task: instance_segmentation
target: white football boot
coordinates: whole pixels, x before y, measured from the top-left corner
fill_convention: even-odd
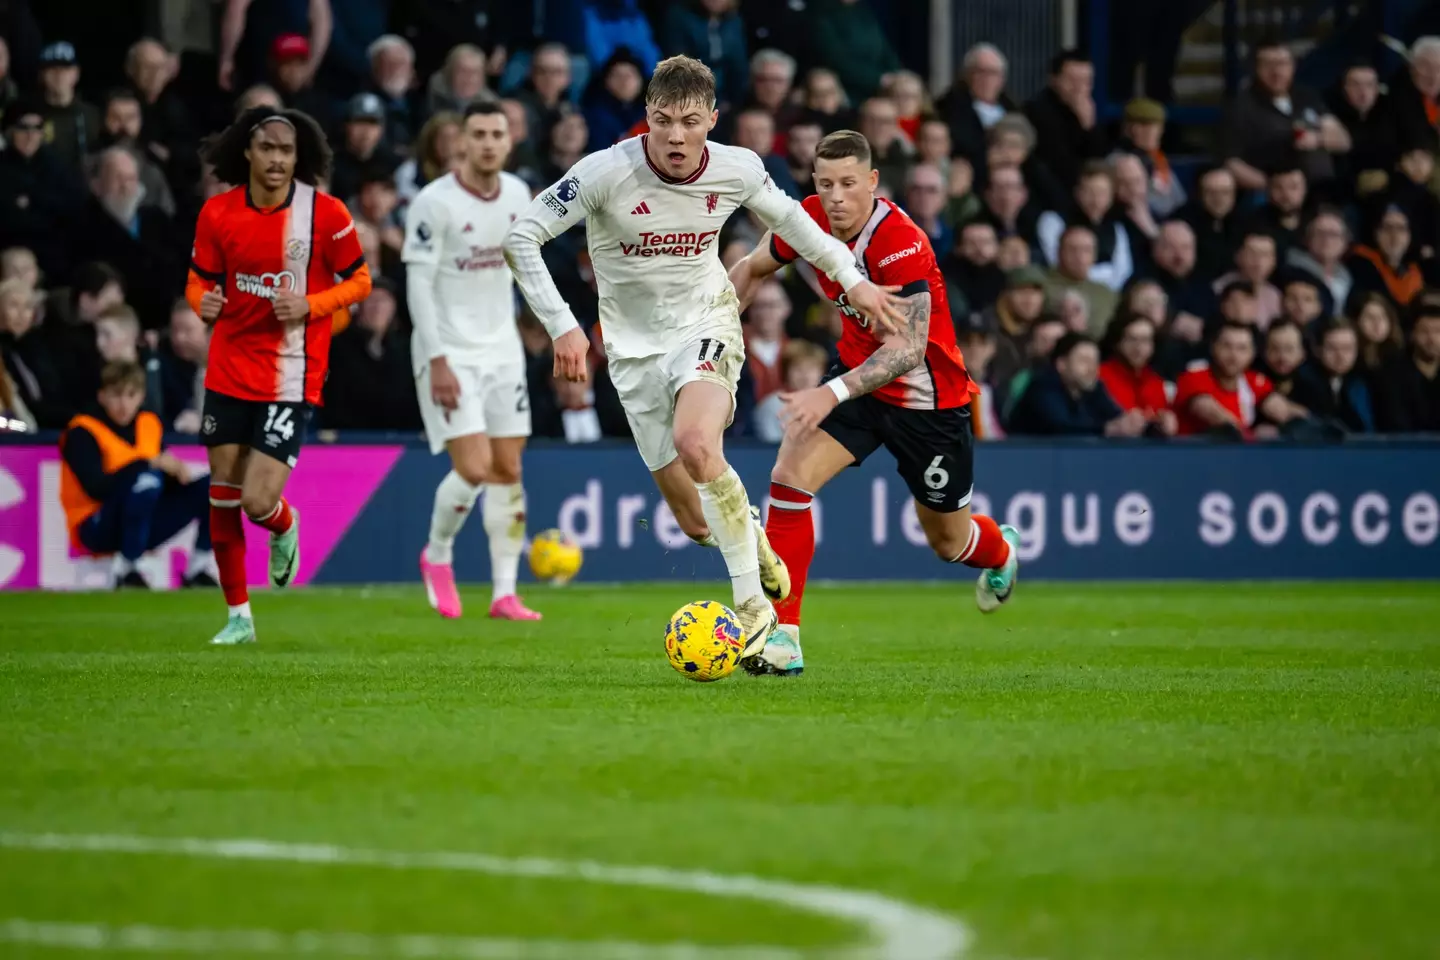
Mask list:
[[[745,644],[739,663],[749,673],[752,669],[751,664],[758,662],[778,624],[778,617],[772,604],[763,596],[757,595],[738,607],[735,612],[744,632]]]

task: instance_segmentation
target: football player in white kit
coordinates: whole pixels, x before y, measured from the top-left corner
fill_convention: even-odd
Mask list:
[[[517,326],[513,281],[501,247],[506,231],[530,203],[530,189],[518,177],[502,172],[511,148],[507,117],[498,103],[476,102],[467,107],[463,120],[461,168],[424,186],[408,209],[403,255],[407,268],[407,300],[413,323],[412,350],[421,412],[432,453],[448,450],[452,467],[436,489],[428,544],[420,555],[420,568],[431,605],[447,618],[459,617],[462,610],[451,563],[453,543],[483,489],[482,521],[489,540],[493,584],[492,619],[540,620],[516,595],[517,572],[525,536],[525,498],[521,480],[521,457],[531,426],[524,352]]]
[[[819,227],[798,204],[774,186],[755,152],[706,142],[716,120],[714,74],[700,61],[677,55],[657,64],[647,89],[648,133],[583,158],[557,183],[536,197],[505,238],[505,253],[524,296],[554,340],[555,374],[579,381],[587,376],[587,338],[559,293],[541,258],[541,245],[583,220],[599,296],[600,327],[610,371],[641,454],[681,528],[696,542],[720,547],[733,583],[735,610],[747,637],[742,663],[760,654],[777,622],[772,602],[789,594],[788,573],[766,540],[741,481],[722,455],[722,436],[733,415],[735,389],[745,358],[736,293],[718,257],[720,229],[739,206],[746,206],[818,268],[842,286],[851,306],[882,328],[893,331],[902,322],[893,289],[876,287],[863,278],[848,247]]]

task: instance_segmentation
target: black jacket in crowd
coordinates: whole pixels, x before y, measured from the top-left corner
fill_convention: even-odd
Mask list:
[[[1081,168],[1087,160],[1103,159],[1109,151],[1108,140],[1101,124],[1097,121],[1090,130],[1085,130],[1072,110],[1062,102],[1052,89],[1047,88],[1026,105],[1025,112],[1036,129],[1038,142],[1034,153],[1063,186],[1068,189],[1076,183]]]

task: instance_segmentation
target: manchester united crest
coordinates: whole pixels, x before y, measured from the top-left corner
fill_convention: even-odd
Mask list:
[[[707,214],[712,214],[715,212],[719,199],[718,194],[710,193],[705,198]]]

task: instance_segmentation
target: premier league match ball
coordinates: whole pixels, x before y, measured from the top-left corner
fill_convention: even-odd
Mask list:
[[[723,604],[713,601],[700,601],[685,605],[670,618],[665,634],[665,646],[668,659],[673,668],[686,677],[697,682],[708,682],[723,679],[735,670],[745,646],[744,632],[735,613]]]
[[[550,529],[537,534],[532,540],[529,553],[529,562],[532,573],[538,580],[559,585],[569,582],[580,570],[583,560],[583,553],[580,547],[558,529]]]

